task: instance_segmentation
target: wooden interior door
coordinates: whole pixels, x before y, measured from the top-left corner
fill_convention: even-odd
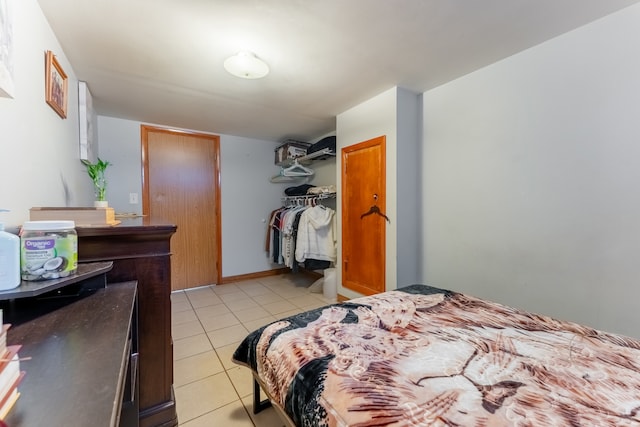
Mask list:
[[[172,291],[220,283],[221,239],[219,171],[219,136],[193,133],[152,127],[143,125],[141,130],[142,136],[143,168],[143,213],[153,222],[166,222],[177,225],[177,230],[171,240],[171,275]]]
[[[384,216],[386,211],[386,138],[382,136],[358,144],[342,148],[342,284],[347,288],[365,295],[369,295],[385,291],[386,220]]]

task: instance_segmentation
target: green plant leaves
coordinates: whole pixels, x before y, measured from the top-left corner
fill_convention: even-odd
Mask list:
[[[106,182],[104,174],[107,167],[111,165],[111,163],[107,161],[104,161],[98,157],[97,162],[93,163],[85,159],[81,160],[86,167],[87,173],[92,180],[96,191],[96,196],[97,200],[101,201],[105,200]]]

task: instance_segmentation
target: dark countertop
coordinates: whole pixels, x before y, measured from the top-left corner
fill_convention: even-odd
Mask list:
[[[92,290],[74,298],[69,298],[57,303],[57,307],[43,314],[35,309],[35,317],[9,328],[7,341],[9,345],[22,345],[18,356],[32,358],[20,362],[20,368],[27,373],[18,389],[21,395],[5,420],[10,427],[28,427],[43,426],[52,427],[89,426],[93,427],[117,425],[122,391],[129,352],[129,332],[136,299],[136,282],[123,282]],[[24,310],[20,317],[24,319]],[[22,304],[24,300],[17,300]]]
[[[142,232],[155,233],[164,231],[175,232],[177,226],[165,221],[157,221],[151,220],[146,217],[137,217],[135,218],[125,218],[119,219],[122,223],[112,226],[106,225],[102,226],[80,227],[76,227],[76,231],[78,236],[113,235],[129,234],[137,232]]]
[[[110,262],[79,264],[76,273],[65,278],[48,280],[34,281],[28,281],[22,280],[20,285],[16,288],[7,290],[0,291],[0,301],[19,298],[33,297],[78,283],[85,280],[89,277],[97,276],[99,273],[110,271],[114,263]]]

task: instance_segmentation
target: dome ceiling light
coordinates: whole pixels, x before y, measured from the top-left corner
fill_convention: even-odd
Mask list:
[[[247,79],[258,79],[266,76],[269,72],[269,68],[267,64],[256,56],[254,53],[244,51],[228,58],[224,62],[224,68],[231,74],[237,77]]]

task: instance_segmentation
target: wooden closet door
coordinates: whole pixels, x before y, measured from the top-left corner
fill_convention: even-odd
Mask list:
[[[386,138],[382,136],[377,138],[346,147],[342,149],[342,283],[344,287],[365,295],[369,295],[385,291],[386,218],[376,213],[365,215],[375,205],[383,215],[386,211]]]
[[[190,133],[146,126],[142,126],[142,136],[144,167],[143,202],[143,213],[153,221],[163,221],[177,225],[177,230],[171,240],[171,271],[172,291],[220,283],[220,263],[221,255],[220,230],[219,137],[214,135]]]

